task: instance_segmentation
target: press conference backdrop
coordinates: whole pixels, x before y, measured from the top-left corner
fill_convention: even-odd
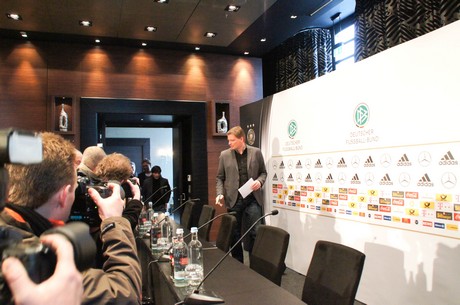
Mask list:
[[[367,255],[357,299],[369,304],[455,304],[459,301],[458,282],[460,271],[460,166],[459,87],[460,22],[456,22],[431,33],[378,54],[352,66],[274,95],[259,102],[260,118],[253,118],[255,126],[243,122],[246,106],[241,109],[243,126],[247,132],[251,129],[260,130],[256,134],[265,158],[268,174],[265,186],[266,210],[277,208],[281,210],[281,214],[266,221],[290,231],[291,241],[286,263],[291,268],[305,275],[317,239],[326,239],[354,247]]]

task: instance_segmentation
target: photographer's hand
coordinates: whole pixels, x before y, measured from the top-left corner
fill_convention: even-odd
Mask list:
[[[54,274],[48,279],[39,284],[35,284],[29,277],[23,265],[17,258],[11,257],[5,259],[2,265],[2,271],[12,293],[16,305],[60,305],[65,304],[74,305],[81,304],[83,291],[82,276],[75,267],[73,249],[71,243],[63,236],[59,234],[44,235],[40,238],[42,242],[49,245],[55,252],[57,256],[57,262]]]
[[[139,179],[137,178],[130,178],[133,179],[138,182],[135,183],[137,184],[133,184],[129,178],[127,181],[127,183],[130,185],[131,191],[133,195],[133,199],[141,200],[140,199],[141,197],[141,193],[139,185]]]
[[[112,192],[111,196],[106,198],[102,198],[99,193],[95,190],[91,188],[88,189],[88,193],[92,199],[98,207],[99,215],[102,221],[110,217],[118,217],[122,216],[124,205],[125,204],[123,199],[121,199],[120,192],[120,185],[115,183],[108,183],[108,187]]]

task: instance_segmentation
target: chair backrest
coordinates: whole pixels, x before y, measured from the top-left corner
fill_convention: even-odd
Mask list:
[[[319,304],[324,305],[337,304],[350,305],[354,304],[356,294],[360,280],[365,260],[365,254],[357,250],[341,244],[319,240],[316,244],[312,258],[306,277],[302,294],[302,300],[310,305],[314,305]]]
[[[259,225],[251,254],[250,255],[250,268],[267,278],[277,285],[281,285],[281,279],[286,267],[285,264],[285,259],[289,243],[290,236],[289,233],[282,229],[277,227],[266,225]]]
[[[181,217],[180,221],[181,225],[184,229],[190,230],[192,225],[192,217],[195,204],[195,202],[191,201],[190,201],[186,203],[183,211]]]
[[[209,205],[203,205],[202,208],[198,222],[198,227],[200,227],[213,218],[215,214],[215,209],[213,206]],[[198,235],[200,239],[204,240],[209,241],[209,236],[212,224],[212,222],[210,222],[210,223],[204,226],[198,231]]]
[[[218,248],[223,251],[226,252],[230,249],[233,237],[233,232],[235,229],[237,221],[235,216],[226,214],[228,215],[226,215],[222,216],[221,226],[220,227],[217,238],[216,243],[217,248]]]

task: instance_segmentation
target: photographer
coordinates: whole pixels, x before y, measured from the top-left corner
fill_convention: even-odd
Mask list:
[[[60,136],[49,132],[41,133],[43,144],[43,160],[40,164],[26,165],[6,165],[10,177],[8,202],[5,209],[0,213],[0,225],[9,225],[21,229],[25,238],[36,238],[52,227],[62,225],[68,219],[75,196],[76,182],[74,146]],[[141,283],[140,268],[133,234],[129,221],[122,217],[124,202],[120,196],[120,185],[108,183],[108,188],[113,192],[109,198],[102,198],[96,190],[88,189],[89,194],[98,207],[99,215],[102,221],[100,227],[105,259],[102,269],[90,269],[82,273],[83,279],[83,293],[82,304],[139,304]]]
[[[21,262],[16,258],[10,257],[4,260],[2,264],[2,269],[3,275],[11,291],[16,305],[77,305],[81,304],[83,292],[82,276],[75,267],[73,250],[72,245],[68,240],[61,235],[57,234],[44,235],[40,238],[41,242],[48,245],[53,249],[57,256],[57,264],[53,275],[45,281],[39,284],[35,284],[29,277],[26,270]]]

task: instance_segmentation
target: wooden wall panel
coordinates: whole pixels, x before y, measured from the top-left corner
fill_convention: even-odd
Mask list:
[[[0,111],[1,115],[0,128],[13,126],[26,129],[46,130],[48,117],[47,108],[52,95],[66,95],[78,97],[99,97],[129,99],[141,99],[198,101],[225,100],[230,102],[231,119],[229,126],[239,125],[239,107],[262,98],[262,60],[254,58],[204,53],[196,53],[172,50],[141,49],[111,46],[97,46],[51,42],[38,42],[30,43],[19,40],[0,39]],[[215,179],[219,152],[228,147],[226,137],[212,137],[210,117],[208,112],[207,131],[209,203],[215,203]],[[217,228],[213,225],[212,236],[215,236]],[[219,208],[217,213],[222,212],[224,208]]]

